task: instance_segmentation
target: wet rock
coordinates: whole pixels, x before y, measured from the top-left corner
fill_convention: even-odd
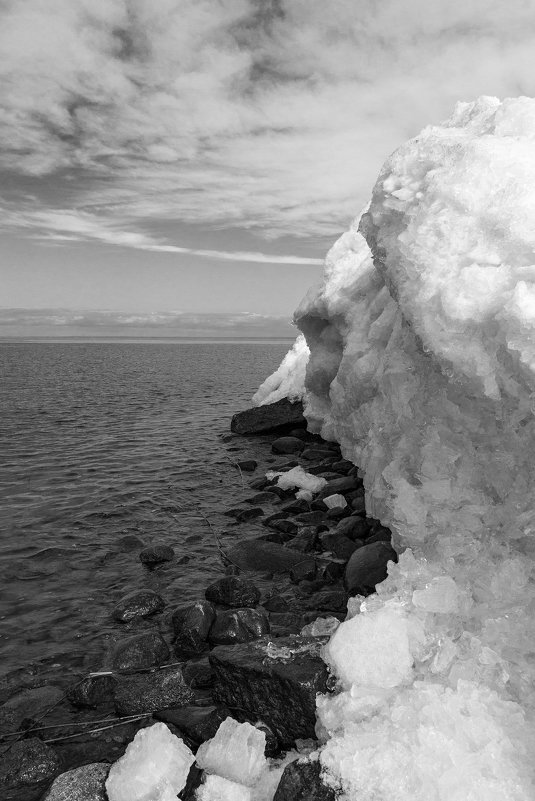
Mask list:
[[[241,719],[262,720],[271,728],[282,746],[291,747],[297,738],[315,737],[315,724],[316,694],[326,692],[328,671],[318,652],[325,639],[291,636],[278,638],[272,642],[267,638],[247,644],[217,647],[211,652],[210,661],[215,673],[214,696],[218,702],[225,704],[234,710],[240,710]]]
[[[198,744],[212,738],[216,733],[220,725],[227,717],[232,716],[231,710],[224,706],[209,706],[201,707],[193,705],[187,705],[180,708],[164,710],[154,714],[155,719],[175,726],[191,740]]]
[[[331,590],[321,590],[311,595],[305,603],[307,609],[311,610],[341,612],[347,610],[347,593],[342,589],[333,589]]]
[[[263,509],[259,507],[253,507],[253,508],[234,510],[236,511],[235,518],[238,522],[246,522],[249,520],[255,519],[264,515]]]
[[[35,718],[39,717],[47,710],[55,706],[62,701],[64,694],[61,689],[52,685],[23,689],[10,697],[0,708],[0,732],[17,731],[23,720],[30,717]]]
[[[245,570],[252,570],[270,573],[288,573],[296,563],[302,560],[302,555],[296,551],[274,543],[257,540],[243,541],[229,549],[228,556],[232,563]]]
[[[336,534],[347,537],[352,540],[366,540],[371,534],[374,528],[372,519],[351,515],[338,523],[335,530]]]
[[[123,553],[129,553],[133,551],[141,549],[144,547],[144,542],[137,536],[132,534],[128,534],[119,538],[115,543],[115,549]]]
[[[299,464],[298,460],[294,459],[292,460],[288,460],[288,461],[281,464],[280,462],[278,465],[278,471],[284,471],[282,472],[288,471],[295,467]]]
[[[111,766],[109,763],[93,763],[67,771],[57,777],[42,801],[107,801],[108,797],[105,788],[105,782]]]
[[[285,427],[294,427],[306,425],[303,413],[303,407],[300,401],[293,403],[285,398],[275,403],[256,407],[238,413],[233,416],[231,423],[231,431],[237,433],[245,435],[267,433]]]
[[[262,523],[263,526],[270,527],[270,524],[275,521],[278,520],[286,519],[287,513],[281,510],[270,515],[263,520]]]
[[[326,514],[327,519],[328,523],[337,522],[340,520],[350,516],[352,510],[348,507],[340,508],[342,507],[336,507],[328,510]]]
[[[277,595],[272,595],[265,600],[262,604],[265,609],[269,612],[287,612],[290,607],[287,600],[283,596]]]
[[[346,564],[345,560],[334,559],[323,559],[318,564],[318,577],[322,578],[325,583],[331,584],[336,582],[343,577]]]
[[[236,462],[236,467],[240,470],[244,472],[254,472],[259,464],[254,460],[250,459],[248,460],[241,460]]]
[[[235,576],[228,576],[218,580],[212,584],[206,589],[205,594],[206,599],[214,604],[218,604],[230,607],[256,607],[260,599],[261,592],[251,581]]]
[[[48,787],[61,770],[59,757],[52,748],[36,737],[15,742],[0,757],[0,788],[2,788],[2,801],[36,801]]]
[[[309,503],[304,500],[296,500],[291,503],[285,504],[282,510],[284,512],[288,515],[298,514],[309,511]]]
[[[305,441],[309,440],[311,436],[308,431],[304,428],[294,428],[288,432],[288,435],[294,437],[301,439]]]
[[[253,489],[259,491],[264,490],[270,484],[269,480],[265,477],[260,477],[249,482],[249,486]]]
[[[218,613],[215,621],[209,633],[209,642],[219,645],[227,644],[242,643],[257,639],[269,632],[269,621],[265,612],[261,610],[247,609],[236,609]]]
[[[113,693],[115,708],[118,715],[133,715],[145,712],[153,712],[172,707],[185,705],[191,702],[194,697],[191,690],[185,681],[180,667],[170,667],[150,672],[128,676],[118,676],[115,681]]]
[[[292,538],[293,534],[285,534],[281,532],[272,531],[267,534],[258,537],[259,540],[280,544],[282,545],[289,542]]]
[[[278,486],[273,485],[266,488],[266,491],[277,496],[278,498],[282,499],[286,499],[294,496],[294,490],[284,490]]]
[[[114,680],[112,676],[106,675],[87,677],[80,682],[73,685],[67,692],[67,697],[71,704],[79,708],[96,708],[109,702],[111,698],[114,685]]]
[[[353,476],[342,476],[327,482],[327,485],[321,490],[318,496],[321,499],[333,494],[344,494],[344,493],[358,488],[358,484],[357,479]]]
[[[283,534],[287,534],[292,536],[297,533],[298,527],[296,523],[287,519],[275,519],[277,520],[272,520],[268,523],[268,527]]]
[[[276,495],[267,491],[263,491],[249,498],[245,499],[245,502],[253,506],[258,506],[259,504],[272,503],[278,503],[279,501]]]
[[[318,540],[319,527],[315,526],[306,526],[301,528],[298,532],[288,543],[288,547],[296,550],[302,553],[307,553],[313,551],[316,547]]]
[[[148,566],[150,566],[173,560],[174,556],[174,551],[172,547],[162,544],[144,548],[139,554],[139,558],[142,563]]]
[[[324,580],[320,578],[316,578],[312,580],[306,579],[300,581],[298,586],[300,594],[305,596],[309,596],[324,588],[325,584]]]
[[[272,444],[271,449],[274,454],[299,454],[305,448],[304,442],[300,439],[293,437],[286,436],[274,440]]]
[[[113,618],[120,622],[128,622],[138,617],[146,617],[156,613],[162,611],[165,606],[165,602],[162,597],[152,590],[145,589],[145,590],[134,591],[124,596],[119,602],[112,612]]]
[[[201,785],[204,774],[204,771],[193,764],[190,769],[184,789],[178,794],[178,798],[182,801],[197,801],[197,790]]]
[[[366,544],[370,544],[376,542],[385,542],[390,543],[392,539],[392,532],[387,528],[379,525],[373,529],[373,533],[366,539]]]
[[[305,557],[293,567],[290,572],[290,580],[295,583],[298,583],[304,580],[311,580],[315,579],[317,567],[316,562],[313,558]]]
[[[325,526],[326,520],[326,513],[319,511],[312,511],[300,514],[295,517],[296,522],[307,526],[324,524]]]
[[[328,508],[324,502],[325,501],[316,499],[311,502],[310,506],[310,510],[313,511],[318,511],[327,512]]]
[[[368,595],[375,591],[375,586],[387,578],[387,563],[391,560],[397,563],[397,555],[394,549],[386,542],[376,542],[371,544],[366,544],[353,553],[346,567],[344,580],[347,591],[351,595]]]
[[[319,540],[323,549],[323,550],[332,552],[337,557],[346,561],[348,561],[352,554],[358,548],[357,543],[346,536],[337,532],[324,532],[319,535]]]
[[[169,649],[164,639],[158,631],[148,631],[121,640],[113,645],[110,654],[110,665],[113,670],[132,670],[148,668],[162,664],[168,660],[170,655]]]
[[[200,659],[190,661],[183,666],[183,673],[185,681],[193,688],[200,689],[205,689],[210,688],[213,684],[213,672],[209,663],[208,656]]]
[[[288,635],[289,634],[298,634],[305,624],[302,615],[289,612],[271,612],[269,616],[272,634],[274,631]]]
[[[322,460],[329,456],[330,452],[326,449],[322,449],[311,447],[302,451],[301,457],[305,460],[309,461]]]
[[[354,467],[353,463],[345,459],[342,459],[331,463],[331,469],[336,472],[346,474]]]
[[[193,604],[179,608],[173,613],[171,621],[176,636],[174,647],[176,655],[195,655],[207,649],[207,640],[209,631],[215,619],[215,610],[212,604],[207,600],[202,600]]]
[[[285,768],[274,796],[273,801],[335,801],[336,796],[334,790],[326,786],[321,779],[321,766],[319,761],[309,761],[297,760],[292,762]]]

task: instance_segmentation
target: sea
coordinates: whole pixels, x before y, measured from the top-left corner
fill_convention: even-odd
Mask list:
[[[262,439],[229,436],[231,415],[251,405],[250,398],[264,378],[276,369],[291,343],[287,341],[90,341],[1,341],[0,346],[0,677],[24,669],[99,670],[111,643],[128,632],[110,616],[114,606],[125,593],[146,587],[162,593],[170,609],[201,599],[207,585],[223,574],[219,547],[255,532],[253,523],[237,528],[223,512],[252,494],[246,482],[269,467],[269,449]],[[164,543],[175,548],[175,559],[152,570],[140,564],[138,547],[128,545],[133,535],[147,545]],[[235,467],[236,460],[255,457],[260,463],[255,474],[244,475]]]

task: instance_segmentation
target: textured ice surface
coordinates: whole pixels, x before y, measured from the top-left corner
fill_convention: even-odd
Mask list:
[[[207,774],[203,783],[196,791],[196,797],[197,801],[253,801],[253,792],[252,788],[227,779],[221,776],[214,774]]]
[[[220,725],[214,737],[201,745],[196,756],[197,764],[206,771],[223,777],[233,782],[250,787],[255,784],[266,767],[265,749],[266,737],[264,732],[247,723],[240,723],[228,716]]]
[[[304,490],[314,493],[319,492],[327,483],[326,479],[307,473],[300,465],[285,472],[268,471],[265,476],[270,479],[278,477],[277,485],[283,489],[292,489],[297,487]]]
[[[344,496],[340,494],[334,494],[323,498],[324,504],[329,508],[344,508],[347,506],[347,502]]]
[[[110,801],[174,801],[178,793],[184,788],[190,768],[196,759],[181,739],[172,734],[164,723],[156,723],[150,727],[140,730],[128,747],[123,757],[113,764],[106,782],[106,790]]]
[[[295,343],[285,357],[278,370],[266,379],[253,397],[253,404],[258,405],[270,404],[287,397],[292,401],[302,399],[304,392],[305,373],[309,355],[309,351],[304,335],[299,335]]]
[[[392,528],[398,549],[407,548],[376,595],[350,603],[351,619],[338,628],[324,654],[340,681],[340,694],[318,700],[319,726],[326,740],[321,760],[352,798],[362,801],[533,801],[535,797],[535,581],[535,100],[524,98],[505,100],[482,98],[475,102],[459,104],[449,121],[426,129],[391,155],[379,175],[368,211],[336,243],[327,256],[324,285],[302,303],[295,316],[311,350],[306,376],[305,412],[312,430],[341,443],[343,455],[363,470],[367,512]]]

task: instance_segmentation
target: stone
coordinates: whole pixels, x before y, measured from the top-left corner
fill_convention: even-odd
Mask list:
[[[335,531],[336,534],[347,537],[352,540],[366,540],[371,534],[373,530],[373,520],[369,518],[364,518],[352,515],[338,522]]]
[[[162,544],[144,548],[139,554],[139,558],[142,563],[149,566],[154,565],[173,560],[174,556],[174,551],[172,547]]]
[[[126,534],[118,539],[115,543],[115,549],[123,553],[128,553],[135,550],[141,549],[144,547],[144,543],[138,536],[131,534]]]
[[[191,705],[187,705],[179,708],[163,710],[154,714],[155,719],[174,726],[182,732],[191,740],[198,744],[210,739],[215,735],[221,723],[231,714],[228,708],[224,706],[216,706],[212,705],[203,707]]]
[[[264,515],[264,510],[260,507],[253,507],[249,508],[236,510],[235,519],[239,522],[246,522],[255,519]]]
[[[118,715],[133,715],[145,712],[154,712],[171,707],[185,705],[191,702],[194,696],[191,690],[185,682],[181,668],[176,666],[161,669],[150,673],[145,673],[128,676],[120,676],[116,677],[113,695],[115,708]]]
[[[350,507],[343,508],[333,508],[328,510],[326,514],[327,522],[329,523],[338,521],[351,515],[352,511]]]
[[[353,553],[346,567],[344,581],[347,590],[350,595],[368,595],[374,592],[376,586],[387,578],[387,567],[388,561],[398,562],[397,553],[387,542],[376,542],[371,544],[366,544]]]
[[[277,520],[287,519],[287,513],[281,510],[281,511],[273,513],[267,517],[262,521],[262,526],[270,527],[271,523]]]
[[[274,543],[257,540],[243,541],[229,549],[227,553],[232,563],[243,569],[272,573],[288,573],[294,565],[302,560],[302,555],[296,551]]]
[[[145,590],[134,591],[124,596],[115,607],[112,613],[114,619],[120,622],[128,622],[138,617],[146,617],[156,613],[162,611],[165,606],[165,602],[161,596],[152,590],[144,589]]]
[[[64,694],[60,688],[52,685],[47,685],[39,687],[22,689],[10,697],[0,708],[0,732],[17,731],[21,726],[22,721],[26,718],[38,718],[49,709],[56,706],[62,701]]]
[[[71,704],[79,708],[96,708],[109,702],[111,698],[114,685],[114,680],[112,676],[108,675],[86,677],[76,684],[69,688],[67,692],[67,697]]]
[[[305,603],[306,608],[310,610],[327,611],[333,611],[338,612],[345,611],[347,607],[347,593],[342,589],[326,589],[315,593],[310,596]]]
[[[271,728],[282,747],[292,747],[297,738],[315,738],[316,704],[316,693],[326,693],[328,673],[327,668],[320,655],[321,647],[326,640],[318,638],[304,638],[296,635],[271,640],[266,638],[245,644],[215,647],[209,656],[215,674],[214,697],[219,703],[227,705],[243,718],[255,722],[260,719]]]
[[[205,689],[210,688],[213,684],[213,673],[207,656],[205,657],[188,661],[183,667],[183,673],[185,681],[193,688],[200,689]]]
[[[319,511],[313,511],[300,514],[295,517],[295,522],[309,526],[310,525],[316,525],[325,524],[326,520],[326,513]]]
[[[170,653],[166,642],[158,631],[147,631],[136,635],[122,639],[114,644],[111,649],[109,662],[112,670],[130,670],[143,669],[163,664],[169,659]]]
[[[208,648],[207,641],[210,629],[215,619],[215,610],[211,602],[207,600],[201,600],[194,604],[179,608],[173,613],[171,621],[176,637],[174,645],[176,655],[195,655],[201,653]]]
[[[322,460],[329,456],[330,452],[325,449],[310,447],[302,451],[301,456],[304,459],[308,461]]]
[[[260,504],[271,503],[278,503],[279,501],[276,495],[267,491],[263,491],[249,498],[245,499],[245,502],[253,506],[259,506]]]
[[[16,741],[0,755],[0,786],[2,790],[1,801],[36,801],[49,786],[53,780],[61,771],[59,755],[39,738],[30,738]]]
[[[234,415],[231,422],[231,431],[244,435],[264,434],[285,427],[305,426],[306,422],[303,413],[303,404],[299,401],[291,403],[288,399],[284,398],[275,403],[254,407]]]
[[[271,448],[273,453],[278,454],[299,454],[305,448],[304,442],[300,439],[294,437],[286,436],[274,440]]]
[[[240,470],[244,472],[254,472],[259,464],[254,460],[250,459],[248,460],[241,460],[236,462],[236,467]]]
[[[306,526],[301,528],[298,532],[288,543],[288,547],[296,550],[302,553],[307,553],[315,550],[318,540],[319,527],[315,526]]]
[[[357,546],[356,542],[350,539],[346,536],[337,532],[324,532],[319,535],[319,540],[323,549],[332,553],[337,557],[346,561],[348,561],[351,556],[358,546]]]
[[[317,761],[295,760],[285,767],[273,799],[273,801],[335,801],[336,795],[333,789],[325,785],[321,778],[321,764]]]
[[[249,482],[249,486],[254,490],[261,491],[265,489],[270,483],[268,479],[264,476],[265,477],[260,477]]]
[[[333,471],[339,473],[346,474],[354,467],[353,463],[345,459],[342,459],[331,463],[330,467]]]
[[[275,519],[277,520],[272,520],[268,523],[268,527],[272,529],[281,533],[286,534],[293,535],[297,533],[298,529],[297,524],[290,520],[286,519]]]
[[[245,609],[235,609],[218,613],[215,621],[209,633],[209,641],[213,644],[226,644],[243,643],[261,637],[269,632],[269,620],[265,612],[261,609],[255,610],[247,608]]]
[[[358,482],[355,476],[343,476],[338,478],[328,481],[327,485],[322,489],[318,496],[321,498],[334,494],[347,492],[358,488]]]
[[[304,500],[296,500],[291,503],[285,505],[281,511],[285,512],[287,515],[298,514],[309,511],[309,503]]]
[[[303,557],[301,561],[296,564],[290,571],[290,578],[292,582],[297,583],[304,580],[312,580],[316,577],[317,566],[316,561],[310,557]]]
[[[384,542],[391,543],[392,539],[392,532],[386,527],[378,526],[373,529],[373,533],[366,540],[366,544],[370,544],[376,542]]]
[[[288,634],[299,634],[304,625],[304,621],[302,615],[297,614],[290,612],[271,612],[269,616],[270,622],[270,626],[273,633],[274,630]]]
[[[295,490],[291,489],[287,490],[284,490],[280,487],[276,485],[270,485],[272,486],[266,487],[266,491],[270,493],[275,495],[282,500],[291,497],[293,497]]]
[[[59,775],[54,781],[49,790],[43,798],[43,801],[108,801],[105,785],[111,766],[109,763],[93,763],[76,768]]]
[[[205,592],[205,596],[209,602],[230,607],[253,607],[257,606],[261,595],[260,591],[251,581],[235,576],[227,576],[218,580],[209,586]]]
[[[270,612],[277,612],[282,613],[288,611],[290,607],[287,600],[283,596],[277,595],[272,595],[265,600],[262,604],[265,609]]]

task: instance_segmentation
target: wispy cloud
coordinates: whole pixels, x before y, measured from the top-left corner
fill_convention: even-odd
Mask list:
[[[469,4],[442,0],[172,0],[4,0],[0,5],[0,167],[26,175],[72,177],[69,190],[77,210],[118,224],[103,237],[77,231],[73,234],[133,247],[146,220],[166,220],[239,225],[265,235],[322,236],[335,234],[364,201],[383,158],[402,140],[417,132],[426,123],[448,115],[455,101],[483,94],[534,94],[535,0],[473,0]],[[153,242],[156,248],[181,244]]]

